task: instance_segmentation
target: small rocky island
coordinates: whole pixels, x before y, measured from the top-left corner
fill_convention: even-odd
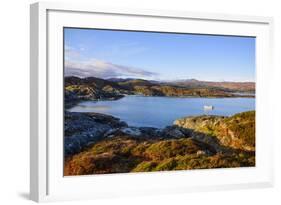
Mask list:
[[[68,112],[67,109],[84,100],[117,100],[125,95],[140,94],[147,96],[172,96],[221,97],[242,97],[237,92],[254,92],[254,85],[247,83],[238,84],[232,83],[221,84],[208,82],[180,82],[175,84],[167,83],[151,82],[143,80],[124,80],[116,79],[106,80],[95,78],[89,78],[65,77],[65,106],[64,131],[64,152],[65,160],[64,175],[79,175],[136,172],[199,169],[255,166],[255,111],[239,113],[229,117],[205,115],[176,119],[173,124],[164,128],[142,127],[133,127],[113,116],[97,113],[88,113]]]

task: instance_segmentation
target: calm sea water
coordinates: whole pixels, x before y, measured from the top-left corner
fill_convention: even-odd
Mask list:
[[[172,124],[174,120],[187,116],[191,116],[207,114],[229,116],[237,113],[251,110],[255,110],[255,98],[189,98],[167,97],[154,97],[132,96],[127,96],[119,100],[111,101],[87,101],[79,103],[78,105],[70,109],[71,112],[94,112],[108,114],[119,118],[132,126],[136,126],[157,127],[161,128]],[[214,106],[214,110],[208,111],[204,111],[204,105],[210,105]]]

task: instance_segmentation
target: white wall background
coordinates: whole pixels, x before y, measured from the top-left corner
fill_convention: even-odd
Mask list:
[[[29,4],[36,1],[24,0],[2,0],[0,8],[0,23],[1,21],[0,39],[0,124],[0,204],[31,204],[32,202],[28,200],[29,184]],[[281,171],[280,166],[281,146],[281,133],[279,129],[281,122],[280,98],[281,80],[280,58],[281,48],[281,7],[278,0],[165,0],[99,0],[91,0],[101,6],[161,9],[196,11],[253,15],[270,16],[274,17],[275,23],[275,45],[274,49],[275,55],[275,71],[274,75],[275,89],[271,92],[275,92],[276,97],[274,104],[276,112],[272,119],[268,119],[275,125],[275,175],[276,183],[274,188],[264,189],[242,190],[217,192],[193,193],[163,196],[152,196],[129,198],[122,198],[105,200],[76,202],[67,202],[66,204],[136,204],[229,204],[253,204],[257,203],[266,204],[280,204],[281,200]],[[82,4],[83,0],[79,0]]]

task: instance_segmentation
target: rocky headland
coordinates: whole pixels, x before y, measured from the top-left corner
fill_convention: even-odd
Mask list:
[[[254,97],[255,87],[255,83],[236,83],[226,82],[214,83],[194,80],[182,82],[163,82],[151,81],[140,79],[108,79],[108,80],[92,77],[84,78],[72,77],[65,77],[65,107],[68,108],[72,107],[80,101],[87,100],[114,100],[119,99],[127,95],[159,96],[180,97],[208,97],[212,98],[225,97]]]

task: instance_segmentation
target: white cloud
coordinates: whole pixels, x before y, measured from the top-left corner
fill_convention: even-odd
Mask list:
[[[74,48],[67,45],[65,45],[64,50],[65,54],[65,58],[68,59],[79,59],[81,56],[80,52],[75,49]]]
[[[149,78],[159,75],[157,73],[146,71],[142,69],[127,66],[119,65],[95,59],[90,60],[86,61],[71,61],[66,59],[65,64],[65,76],[70,76],[85,77],[89,77],[91,76],[101,78],[105,78],[126,77]]]

